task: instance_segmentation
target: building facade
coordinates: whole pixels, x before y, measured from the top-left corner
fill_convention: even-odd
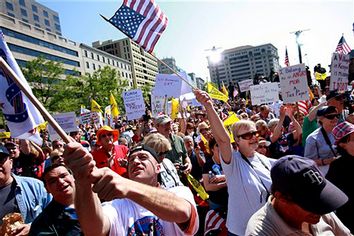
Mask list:
[[[211,81],[217,84],[219,79],[220,84],[224,83],[226,86],[230,83],[236,83],[243,80],[248,79],[253,79],[256,74],[259,75],[269,76],[272,71],[277,71],[280,69],[278,53],[277,48],[271,44],[265,44],[258,46],[243,46],[225,50],[221,54],[221,60],[217,63],[213,63],[208,57],[208,65]]]
[[[133,41],[128,38],[118,40],[114,41],[110,40],[102,42],[98,41],[92,43],[92,46],[96,48],[111,54],[129,61],[131,66],[133,83],[134,87],[141,87],[145,85],[153,86],[155,83],[155,78],[158,73],[158,68],[157,59],[148,53],[143,50],[140,46]]]
[[[11,17],[21,20],[23,22],[28,23],[37,27],[58,35],[62,35],[60,21],[58,13],[52,10],[33,0],[2,0],[0,3],[0,12]]]
[[[172,69],[177,72],[179,72],[180,71],[176,64],[176,62],[174,58],[172,57],[170,58],[165,58],[161,59],[165,64],[158,62],[158,70],[160,74],[173,74],[173,71],[170,70]],[[168,67],[165,65],[166,63],[168,66]],[[171,68],[168,68],[169,67]]]

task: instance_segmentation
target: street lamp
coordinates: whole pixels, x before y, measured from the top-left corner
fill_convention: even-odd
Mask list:
[[[303,45],[300,41],[300,39],[299,38],[301,33],[305,31],[307,31],[310,29],[306,29],[304,30],[299,30],[294,32],[290,32],[294,34],[295,34],[296,38],[296,41],[298,48],[299,62],[301,65],[302,61],[301,46]]]
[[[216,48],[214,45],[211,49],[207,49],[206,51],[210,51],[210,53],[208,57],[207,56],[210,65],[211,65],[215,68],[217,83],[219,91],[221,89],[221,85],[220,81],[218,65],[221,60],[221,53],[219,51],[220,48]]]

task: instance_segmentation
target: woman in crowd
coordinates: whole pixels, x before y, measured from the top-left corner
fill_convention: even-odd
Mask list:
[[[249,218],[266,203],[270,190],[271,183],[270,172],[271,167],[274,160],[266,157],[260,154],[255,151],[258,145],[258,134],[254,122],[243,120],[236,123],[232,126],[232,132],[235,140],[239,147],[239,151],[233,151],[230,141],[230,136],[224,127],[213,106],[213,102],[208,93],[200,90],[195,90],[195,94],[197,99],[206,109],[208,117],[210,122],[213,135],[219,147],[221,154],[221,162],[227,181],[228,193],[229,195],[228,202],[227,224],[229,235],[244,235]]]

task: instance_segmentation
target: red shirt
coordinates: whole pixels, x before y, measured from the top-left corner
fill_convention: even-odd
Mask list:
[[[110,159],[109,153],[104,150],[102,146],[92,151],[92,154],[98,168],[108,167],[112,169],[115,172],[122,176],[126,176],[127,170],[125,166],[121,166],[119,161],[122,159],[127,159],[127,155],[129,150],[127,146],[123,145],[114,145],[114,148],[112,153],[113,159],[113,163],[110,167],[108,161],[109,157]]]

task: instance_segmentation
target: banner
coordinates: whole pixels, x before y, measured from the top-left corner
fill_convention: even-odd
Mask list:
[[[250,86],[254,85],[253,84],[253,80],[251,79],[247,79],[249,80],[245,80],[238,82],[238,83],[240,90],[240,92],[245,92],[250,90]]]
[[[100,112],[88,112],[80,114],[80,124],[102,124],[102,116]]]
[[[166,97],[164,96],[179,98],[181,94],[182,82],[182,81],[177,75],[171,74],[158,74],[156,77],[155,85],[154,90],[154,95],[157,96]]]
[[[278,101],[279,99],[279,88],[278,83],[262,83],[264,84],[250,86],[250,90],[251,96],[252,105],[257,105],[266,104]]]
[[[67,133],[69,133],[77,130],[76,117],[75,112],[69,112],[65,113],[61,113],[53,115],[53,117],[61,128]],[[48,125],[48,131],[50,136],[52,140],[60,138],[59,136],[51,125]]]
[[[140,119],[145,113],[145,105],[143,97],[142,92],[139,88],[135,90],[131,90],[126,92],[123,92],[123,97],[127,118],[129,120]]]
[[[307,75],[306,71],[305,64],[299,64],[297,65],[291,66],[280,69],[279,73],[281,93],[284,104],[296,102],[309,99],[309,95],[307,81]]]
[[[207,82],[207,92],[209,93],[210,97],[214,99],[219,100],[226,102],[228,101],[228,96],[227,96],[221,92],[216,88],[209,82],[208,84]]]
[[[349,68],[350,60],[350,55],[348,54],[343,54],[333,53],[332,57],[331,66],[330,87],[329,86],[330,91],[334,90],[343,91],[341,92],[347,91],[348,83]]]

